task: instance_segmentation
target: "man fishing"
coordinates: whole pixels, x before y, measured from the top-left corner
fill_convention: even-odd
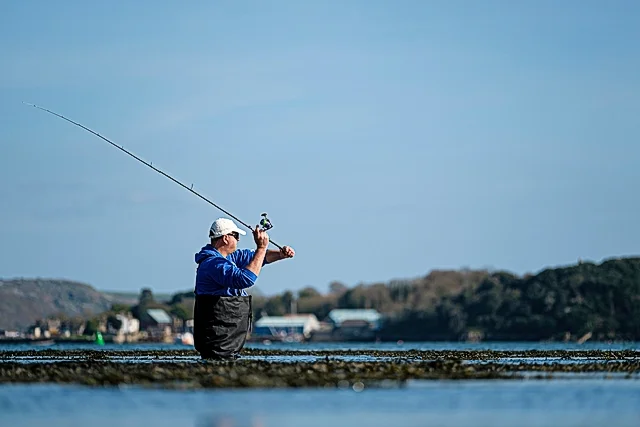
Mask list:
[[[256,226],[252,233],[257,249],[236,249],[241,235],[247,235],[231,219],[219,218],[213,222],[209,233],[210,243],[203,247],[195,256],[195,261],[198,265],[195,284],[194,333],[194,344],[203,359],[236,359],[246,342],[246,336],[251,326],[252,316],[251,297],[245,290],[255,284],[263,266],[282,259],[291,258],[296,254],[290,246],[283,246],[281,250],[268,250],[269,237],[266,231]]]
[[[238,228],[232,220],[225,218],[219,218],[211,225],[209,237],[211,241],[196,254],[195,258],[198,265],[195,290],[196,298],[194,313],[194,342],[196,350],[206,359],[236,358],[245,344],[247,333],[251,325],[251,298],[245,290],[254,285],[263,265],[294,256],[295,252],[291,247],[278,245],[271,241],[280,251],[266,249],[270,241],[266,231],[272,226],[264,212],[261,222],[262,230],[257,225],[253,233],[256,249],[237,250],[237,244],[241,235],[247,234]],[[248,228],[250,227],[195,190],[176,179],[123,147],[85,126],[48,109],[32,104],[24,103],[62,119],[89,132],[190,192],[238,221]]]

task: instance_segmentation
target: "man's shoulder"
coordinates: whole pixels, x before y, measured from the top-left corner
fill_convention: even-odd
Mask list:
[[[200,263],[201,266],[205,265],[209,267],[212,267],[218,265],[222,265],[228,262],[228,260],[223,256],[217,252],[215,252],[215,253],[208,257]]]

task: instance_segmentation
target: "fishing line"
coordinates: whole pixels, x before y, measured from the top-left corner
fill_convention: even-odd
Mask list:
[[[253,231],[252,227],[193,189],[193,184],[189,187],[165,172],[152,165],[152,162],[147,162],[131,152],[116,144],[107,138],[81,124],[61,115],[43,107],[34,104],[23,102],[25,104],[36,108],[56,116],[81,128],[89,132],[105,141],[119,150],[134,158],[136,160],[154,170],[190,192],[234,219],[251,231]],[[263,213],[260,221],[260,225],[263,231],[270,230],[273,226],[268,218],[266,213]],[[282,247],[270,239],[269,242],[280,249],[282,249]]]

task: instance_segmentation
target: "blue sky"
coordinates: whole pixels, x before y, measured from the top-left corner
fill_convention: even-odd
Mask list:
[[[171,174],[248,223],[256,223],[265,210],[275,225],[270,234],[276,243],[294,246],[297,256],[264,269],[257,286],[268,295],[312,285],[323,292],[334,279],[350,286],[422,276],[435,269],[494,268],[521,274],[585,260],[637,255],[640,251],[640,169],[640,26],[640,3],[633,1],[355,1],[193,2],[4,2],[0,15],[0,277],[51,277],[82,281],[104,290],[173,292],[192,289],[195,275],[194,254],[206,243],[208,228],[221,212],[82,129],[21,103],[29,101],[76,120]],[[254,247],[248,235],[239,247]]]

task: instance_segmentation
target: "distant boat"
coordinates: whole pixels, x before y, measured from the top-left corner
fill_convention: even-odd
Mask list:
[[[194,339],[193,334],[189,332],[184,332],[186,333],[176,335],[175,342],[175,344],[187,345],[192,346],[194,345]]]

